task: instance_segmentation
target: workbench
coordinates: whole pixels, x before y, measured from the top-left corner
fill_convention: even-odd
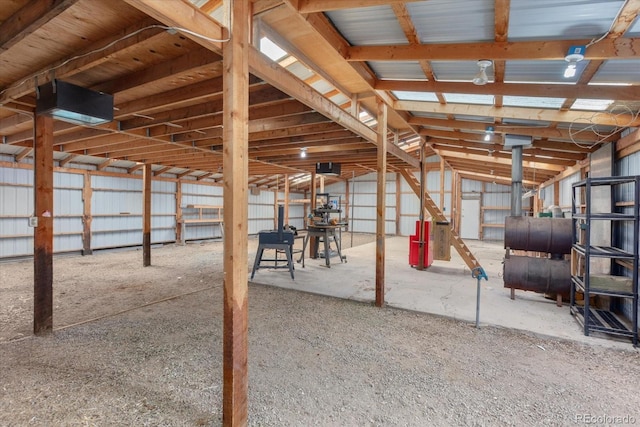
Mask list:
[[[309,225],[307,228],[307,233],[304,240],[301,256],[298,262],[302,262],[302,267],[304,268],[305,251],[310,238],[315,236],[315,249],[314,253],[318,253],[320,238],[323,240],[324,246],[324,253],[325,263],[327,267],[330,267],[330,259],[331,255],[330,244],[330,239],[333,238],[333,240],[336,245],[338,255],[341,263],[346,261],[346,255],[344,258],[341,254],[341,243],[337,236],[337,234],[345,224],[340,224],[336,225]]]

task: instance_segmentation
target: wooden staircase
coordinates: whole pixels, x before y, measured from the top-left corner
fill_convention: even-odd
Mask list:
[[[462,239],[454,229],[450,226],[450,240],[451,244],[456,250],[465,262],[471,271],[480,266],[480,264]],[[424,208],[431,216],[434,221],[439,222],[449,222],[449,221],[425,189],[423,197],[424,197]],[[400,169],[401,174],[419,198],[420,196],[420,182],[411,171],[404,169]]]

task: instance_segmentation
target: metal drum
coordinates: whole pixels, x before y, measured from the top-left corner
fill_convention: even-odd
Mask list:
[[[545,258],[538,258],[519,256],[511,256],[504,260],[504,287],[536,292],[541,293],[550,293],[569,294],[571,283],[570,260],[560,260]]]
[[[515,250],[520,250],[540,252],[556,254],[570,254],[572,243],[572,220],[561,218],[541,218],[517,216],[506,217],[505,228],[505,248],[509,248]]]

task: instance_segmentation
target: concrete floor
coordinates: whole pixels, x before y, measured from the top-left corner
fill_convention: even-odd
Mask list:
[[[470,240],[466,242],[487,273],[489,279],[481,281],[480,325],[490,325],[526,331],[542,335],[609,347],[631,347],[630,341],[617,340],[603,335],[585,337],[582,328],[570,314],[568,302],[557,308],[555,300],[547,299],[541,294],[517,290],[515,300],[510,300],[510,289],[504,288],[502,277],[502,263],[504,251],[502,242],[486,242]],[[451,261],[436,261],[426,270],[420,271],[408,265],[408,237],[388,237],[386,241],[385,262],[386,292],[385,301],[388,306],[439,315],[475,323],[477,280],[471,277],[470,271],[453,248]],[[348,259],[341,264],[337,256],[331,258],[331,268],[326,268],[324,259],[305,259],[305,268],[296,262],[294,281],[286,269],[258,269],[252,282],[366,302],[373,302],[375,298],[375,260],[376,246],[374,242],[341,251]]]

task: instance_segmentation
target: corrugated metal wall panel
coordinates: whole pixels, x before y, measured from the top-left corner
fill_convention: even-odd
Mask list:
[[[580,181],[580,172],[574,174],[567,177],[559,182],[559,203],[562,208],[563,212],[571,212],[572,196],[573,193],[572,188],[572,183]]]
[[[482,190],[482,183],[483,182],[466,179],[462,179],[461,186],[461,190],[463,193],[474,192],[481,192]]]
[[[631,176],[640,175],[640,151],[627,156],[616,161],[614,167],[615,174],[621,176]],[[616,227],[615,237],[621,248],[629,251],[633,251],[633,238],[634,232],[633,227],[633,223],[629,221],[625,221],[619,223]],[[631,185],[624,185],[617,189],[615,196],[615,201],[627,201],[634,200]],[[619,306],[627,318],[631,319],[633,314],[633,302],[629,299],[620,299]],[[630,277],[631,275],[629,271],[620,267],[616,273],[626,275]],[[626,213],[632,213],[633,207],[625,208]],[[636,203],[640,203],[640,201],[635,200]]]
[[[546,209],[553,205],[554,197],[554,187],[553,185],[549,185],[549,186],[542,188],[539,193],[539,196],[542,201],[543,205],[543,209]]]

